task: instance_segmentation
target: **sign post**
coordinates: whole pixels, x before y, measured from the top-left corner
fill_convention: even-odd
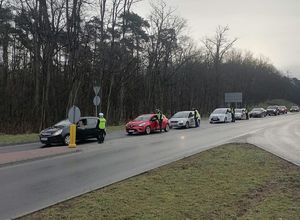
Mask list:
[[[95,104],[96,112],[96,117],[98,117],[98,106],[100,105],[101,101],[100,97],[98,95],[100,91],[101,87],[99,86],[94,86],[93,88],[95,95],[94,99],[93,100],[94,106]]]
[[[75,106],[74,106],[69,110],[68,117],[69,121],[73,124],[70,125],[70,137],[69,148],[76,148],[76,124],[80,119],[81,113],[79,108]]]

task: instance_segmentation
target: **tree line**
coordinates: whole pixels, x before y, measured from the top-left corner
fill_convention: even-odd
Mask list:
[[[146,19],[133,11],[134,4],[139,4],[137,0],[0,0],[0,121],[0,133],[16,133],[37,131],[66,117],[69,108],[73,105],[79,106],[83,115],[95,115],[95,108],[92,101],[94,96],[93,86],[99,85],[101,98],[100,110],[104,113],[110,124],[119,124],[142,113],[148,113],[159,107],[167,116],[179,110],[198,108],[202,114],[206,114],[216,107],[224,105],[224,92],[243,92],[245,105],[251,105],[268,99],[281,98],[300,103],[300,80],[286,77],[265,58],[256,58],[249,52],[241,51],[233,46],[237,39],[229,37],[229,28],[219,26],[211,36],[203,38],[202,42],[194,42],[188,35],[186,29],[188,23],[163,1],[153,1],[151,5],[152,11]]]

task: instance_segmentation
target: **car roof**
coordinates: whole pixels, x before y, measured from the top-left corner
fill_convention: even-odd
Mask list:
[[[98,119],[98,117],[90,116],[83,116],[85,117],[80,117],[80,121],[82,119]]]
[[[176,114],[179,113],[190,113],[194,111],[178,111],[180,112],[176,112]]]

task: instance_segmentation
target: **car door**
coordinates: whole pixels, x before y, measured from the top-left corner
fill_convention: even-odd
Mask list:
[[[226,113],[227,121],[227,122],[231,122],[232,120],[232,115],[231,110],[228,109]]]
[[[194,113],[192,112],[190,112],[188,116],[189,125],[192,126],[194,126],[195,128],[195,124]]]
[[[76,139],[84,139],[87,134],[86,128],[87,124],[87,119],[81,119],[77,124],[76,135]]]
[[[98,133],[97,124],[98,126],[98,119],[96,118],[88,118],[87,121],[87,128],[86,132],[88,137],[91,138],[97,137]]]
[[[157,116],[152,116],[154,117],[151,117],[150,121],[150,125],[152,132],[154,130],[158,130],[159,129],[159,125]]]

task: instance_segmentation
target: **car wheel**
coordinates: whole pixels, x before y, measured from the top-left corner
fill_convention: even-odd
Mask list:
[[[151,129],[150,126],[147,126],[145,130],[146,135],[149,135],[151,133]]]
[[[68,133],[64,138],[64,145],[66,145],[66,146],[70,144],[70,136]]]
[[[167,124],[164,130],[166,131],[164,132],[168,132],[170,129],[169,125]]]
[[[185,128],[187,129],[191,126],[189,126],[189,122],[186,122]]]

